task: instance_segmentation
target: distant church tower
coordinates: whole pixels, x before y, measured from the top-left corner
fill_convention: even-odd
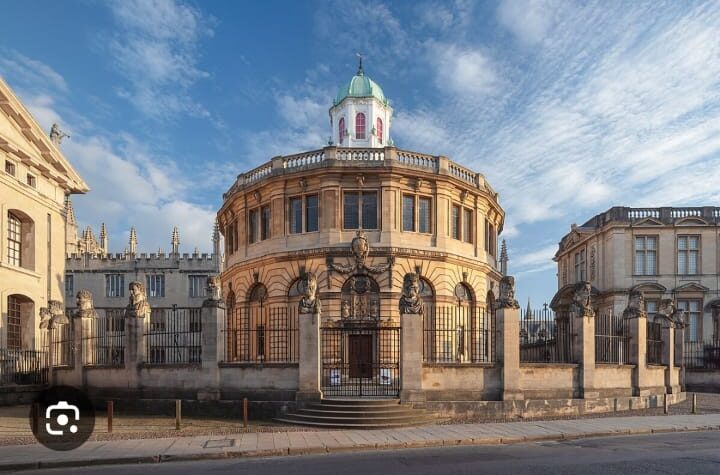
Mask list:
[[[341,87],[329,110],[332,132],[331,142],[340,147],[348,147],[379,148],[392,145],[392,140],[390,136],[390,127],[393,111],[380,86],[365,75],[362,63],[362,57],[360,57],[358,71],[348,83]]]

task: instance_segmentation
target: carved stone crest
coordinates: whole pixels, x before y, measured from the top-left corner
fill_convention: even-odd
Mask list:
[[[515,298],[515,282],[513,276],[504,276],[500,281],[500,285],[499,289],[500,295],[495,304],[495,308],[499,309],[504,308],[508,308],[519,309],[519,302]]]
[[[76,296],[76,301],[77,309],[75,313],[75,318],[97,318],[97,314],[94,308],[92,293],[86,289],[81,289]]]
[[[419,276],[415,273],[407,273],[404,278],[402,291],[402,295],[400,299],[399,306],[401,314],[423,314],[423,303],[420,294],[420,283]]]
[[[149,317],[151,312],[151,308],[147,300],[147,296],[144,284],[139,281],[134,281],[129,284],[129,304],[126,310],[126,317],[142,318]]]
[[[314,273],[305,273],[301,281],[300,286],[303,296],[299,303],[299,313],[310,313],[320,315],[321,313],[321,303],[317,295],[318,287],[317,278]]]
[[[362,231],[358,231],[356,236],[351,242],[351,251],[355,262],[354,265],[345,265],[334,263],[332,257],[328,257],[327,262],[329,270],[333,270],[343,274],[358,273],[362,274],[365,273],[376,274],[384,272],[391,268],[393,264],[393,258],[388,258],[388,263],[377,266],[367,266],[366,261],[370,251],[370,245],[365,235]]]
[[[571,309],[576,315],[586,317],[594,317],[595,313],[592,300],[592,286],[590,282],[584,281],[576,283],[574,290],[573,301],[571,305]]]
[[[643,317],[647,316],[645,309],[644,296],[642,292],[638,290],[632,290],[629,295],[627,308],[623,312],[623,318],[627,319]]]

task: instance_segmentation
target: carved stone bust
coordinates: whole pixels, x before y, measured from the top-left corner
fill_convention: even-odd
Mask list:
[[[643,317],[647,316],[645,309],[644,296],[642,292],[638,290],[632,290],[629,295],[628,304],[626,308],[623,312],[623,318],[627,319]]]
[[[88,289],[82,289],[77,293],[76,298],[77,310],[75,314],[75,318],[97,318],[97,314],[94,308],[92,294]]]
[[[51,316],[51,328],[53,328],[57,325],[62,324],[69,324],[69,319],[65,313],[64,305],[61,301],[53,300],[49,300],[49,309]]]
[[[586,317],[595,317],[595,312],[593,308],[592,295],[592,286],[590,282],[582,281],[577,283],[574,290],[573,301],[571,305],[571,309],[576,315]]]
[[[221,280],[219,276],[209,276],[206,281],[207,299],[210,300],[221,300]]]
[[[129,300],[130,302],[126,310],[126,316],[130,317],[141,318],[149,317],[151,312],[151,308],[147,300],[147,296],[144,284],[139,281],[134,281],[129,284]]]
[[[49,308],[45,307],[41,307],[39,310],[40,319],[39,328],[42,329],[47,329],[51,328],[52,316]]]
[[[400,312],[402,314],[423,314],[423,303],[420,297],[420,285],[419,276],[415,273],[407,273],[404,278],[402,293],[399,304]]]
[[[299,303],[299,313],[306,313],[321,314],[321,303],[317,295],[318,286],[317,282],[317,278],[314,273],[306,273],[303,277],[300,285],[303,295]]]
[[[519,309],[519,304],[515,297],[515,282],[513,276],[505,276],[501,278],[499,290],[500,295],[495,304],[496,309],[505,308]]]

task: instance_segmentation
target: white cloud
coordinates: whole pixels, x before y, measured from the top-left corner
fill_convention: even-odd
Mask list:
[[[552,24],[553,16],[553,11],[556,6],[554,1],[546,0],[503,0],[498,7],[497,15],[500,23],[502,25],[514,34],[522,43],[531,44],[540,42],[545,36]],[[569,4],[564,5],[564,7],[572,8]]]
[[[510,259],[513,265],[524,269],[528,267],[536,267],[539,265],[554,265],[552,259],[559,247],[555,244],[547,245],[540,249],[525,253]]]
[[[119,29],[109,41],[109,52],[116,68],[126,79],[130,85],[118,89],[118,94],[132,102],[142,113],[155,118],[168,118],[183,113],[198,116],[208,116],[209,112],[189,95],[190,87],[199,80],[210,76],[199,68],[198,44],[204,37],[213,35],[212,20],[193,7],[174,0],[121,0],[109,4]]]
[[[4,75],[16,77],[19,83],[41,83],[45,84],[50,88],[58,90],[60,92],[68,92],[68,87],[64,78],[56,71],[48,65],[36,60],[27,57],[15,51],[3,51],[0,57],[0,71]]]
[[[493,91],[497,86],[499,81],[492,61],[485,50],[478,48],[469,48],[447,43],[430,42],[427,46],[428,58],[434,70],[436,77],[436,85],[442,91],[448,89],[458,95],[480,96]]]

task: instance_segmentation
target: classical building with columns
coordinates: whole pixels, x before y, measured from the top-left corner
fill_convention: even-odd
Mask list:
[[[44,131],[2,78],[0,78],[0,161],[3,168],[0,172],[0,294],[0,367],[3,361],[35,363],[38,359],[32,352],[41,349],[39,326],[41,308],[50,309],[61,314],[64,306],[63,278],[65,270],[65,197],[71,194],[80,194],[88,191],[88,186],[78,174],[61,151],[60,142],[64,136],[55,125],[50,134]],[[0,386],[3,378],[0,369]]]
[[[661,309],[663,300],[672,300],[678,308],[686,311],[686,323],[685,336],[688,341],[720,340],[720,207],[678,207],[640,208],[614,207],[593,217],[581,225],[572,225],[570,232],[561,239],[556,256],[559,294],[579,281],[590,281],[597,290],[597,306],[603,311],[621,313],[627,304],[630,291],[635,290],[643,292],[646,309],[651,318]]]

